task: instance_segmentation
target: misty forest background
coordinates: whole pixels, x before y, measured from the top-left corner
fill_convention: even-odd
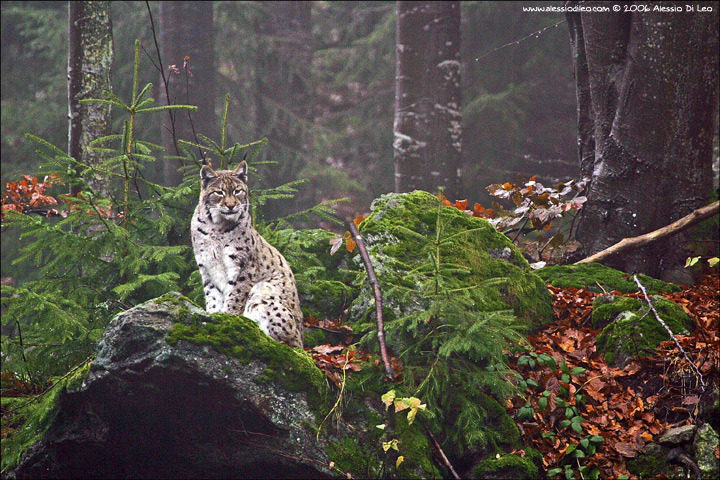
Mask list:
[[[159,43],[169,44],[173,35],[197,40],[194,44],[178,41],[162,62],[177,65],[181,73],[170,75],[176,102],[200,105],[200,110],[192,114],[197,132],[217,139],[225,92],[231,95],[228,125],[229,142],[249,143],[267,137],[268,143],[256,159],[278,162],[253,180],[252,188],[267,188],[306,177],[293,201],[270,201],[261,211],[269,220],[333,198],[350,197],[352,202],[339,205],[341,219],[367,212],[371,199],[394,189],[393,124],[395,101],[395,2],[290,2],[279,7],[272,2],[168,2],[193,6],[160,11],[160,2],[150,2]],[[576,101],[568,30],[562,14],[522,12],[523,5],[543,5],[537,2],[461,2],[462,113],[463,128],[461,185],[456,197],[491,206],[485,187],[492,183],[515,182],[518,174],[550,184],[581,176],[577,155]],[[43,160],[35,153],[38,145],[23,137],[28,131],[66,150],[68,134],[67,111],[68,2],[2,2],[2,183],[36,171]],[[155,52],[150,20],[145,2],[110,2],[114,53],[111,75],[112,91],[121,98],[130,98],[133,75],[133,41],[140,38],[143,51],[154,57]],[[10,265],[20,244],[11,232],[3,232],[2,273],[21,282],[27,275],[27,265]],[[159,115],[138,118],[138,130],[144,138],[160,144],[169,121]],[[141,53],[140,86],[153,82],[156,104],[163,104],[160,75],[145,53]],[[149,176],[159,184],[178,185],[180,176],[177,161],[156,162]],[[187,91],[182,66],[185,55],[189,55],[192,73]],[[113,134],[122,130],[121,112],[114,110]],[[280,76],[293,78],[289,93]]]

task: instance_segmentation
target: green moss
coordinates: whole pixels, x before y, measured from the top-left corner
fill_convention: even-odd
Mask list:
[[[479,463],[473,472],[473,478],[494,479],[506,479],[533,480],[539,477],[539,471],[538,467],[530,458],[518,456],[514,454],[509,454],[494,458],[488,458]]]
[[[415,422],[411,425],[408,424],[406,415],[402,414],[396,416],[395,430],[398,440],[399,455],[403,456],[404,460],[397,469],[398,477],[403,478],[440,478],[441,476],[439,471],[432,461],[432,452],[428,438],[419,423]]]
[[[326,334],[323,330],[310,328],[310,329],[305,331],[304,338],[304,345],[308,348],[312,348],[318,345],[326,344],[328,343]]]
[[[587,263],[589,264],[565,265],[544,267],[536,272],[545,282],[555,287],[563,287],[583,288],[598,293],[605,291],[610,292],[616,290],[622,293],[631,293],[639,290],[631,275],[598,263]],[[638,278],[651,295],[661,292],[673,292],[681,290],[677,285],[667,283],[639,273]]]
[[[604,327],[610,323],[621,313],[627,311],[639,311],[642,305],[639,299],[624,297],[617,297],[610,295],[597,297],[593,300],[592,323],[594,328],[599,329]]]
[[[374,260],[376,273],[381,282],[414,288],[412,272],[436,253],[435,241],[439,210],[441,218],[441,260],[468,269],[467,273],[458,272],[454,276],[461,284],[470,287],[492,279],[505,279],[485,287],[467,290],[473,298],[474,309],[481,312],[512,309],[519,320],[532,328],[538,328],[552,319],[551,298],[542,280],[533,273],[519,251],[506,236],[502,235],[486,220],[469,216],[453,207],[438,208],[438,199],[430,193],[417,191],[413,193],[384,195],[373,202],[371,215],[361,223],[359,228],[365,239]],[[396,316],[401,316],[405,309],[418,307],[393,298],[385,289],[387,305],[396,311]],[[354,313],[366,311],[373,295],[363,285],[364,293],[354,307]]]
[[[597,351],[604,354],[607,361],[614,364],[623,364],[629,359],[640,356],[651,355],[661,342],[670,338],[666,330],[657,320],[647,305],[640,304],[638,308],[628,310],[623,308],[614,310],[616,316],[614,321],[606,325],[596,339]],[[688,334],[695,322],[688,316],[680,306],[664,298],[656,296],[651,299],[657,312],[674,334]],[[615,301],[629,308],[637,304],[626,299],[619,299]],[[611,311],[612,303],[598,308],[606,307],[607,312]]]
[[[515,422],[508,414],[504,407],[498,402],[484,393],[479,392],[479,405],[487,411],[488,415],[488,424],[492,426],[494,430],[498,435],[499,443],[513,447],[518,447],[520,440],[520,433]]]
[[[670,466],[667,459],[667,453],[663,448],[656,444],[649,444],[646,449],[645,453],[640,455],[636,458],[628,460],[627,465],[628,471],[640,479],[649,479],[667,475],[670,470]]]
[[[276,372],[278,381],[290,391],[307,391],[309,395],[314,392],[324,395],[326,391],[325,377],[315,365],[310,354],[299,349],[295,349],[274,340],[261,331],[255,322],[244,317],[222,313],[215,313],[208,318],[196,316],[190,319],[192,323],[175,323],[165,339],[170,345],[182,340],[201,345],[211,345],[219,352],[238,359],[248,364],[251,359],[257,358],[265,363],[271,371]],[[269,381],[270,376],[266,376]]]
[[[381,461],[368,451],[371,446],[367,444],[361,444],[354,438],[347,436],[337,442],[328,442],[327,451],[329,457],[335,464],[336,469],[343,474],[349,473],[355,478],[380,478],[383,465]],[[378,442],[378,446],[382,445]]]

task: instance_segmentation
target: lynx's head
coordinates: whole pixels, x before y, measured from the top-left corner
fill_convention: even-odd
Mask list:
[[[247,180],[247,163],[243,160],[235,169],[215,171],[208,166],[203,166],[200,173],[201,179],[201,185],[200,202],[214,223],[225,221],[236,223],[243,217],[248,218],[250,210],[249,206]]]

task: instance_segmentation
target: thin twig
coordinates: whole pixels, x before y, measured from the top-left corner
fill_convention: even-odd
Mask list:
[[[185,82],[186,104],[191,105],[190,101],[189,90],[189,77],[192,76],[191,68],[186,56],[186,59],[184,60]],[[196,144],[200,144],[195,128],[190,109],[186,111],[193,136]],[[204,165],[206,164],[207,160],[205,156],[205,152],[199,147],[197,147],[201,157]]]
[[[694,370],[698,378],[701,386],[701,391],[705,391],[706,383],[702,374],[696,365],[691,360],[686,352],[680,344],[670,328],[667,325],[661,318],[654,307],[647,293],[645,288],[638,279],[636,275],[633,275],[633,278],[641,290],[651,310],[660,324],[664,327],[678,348],[684,356],[686,360]]]
[[[427,434],[432,441],[435,447],[440,455],[442,460],[445,465],[450,471],[454,478],[458,480],[461,478],[457,473],[448,459],[439,443],[434,436],[431,431],[429,427],[423,422],[421,422],[426,431]]]
[[[166,96],[167,106],[172,104],[170,97],[169,86],[169,77],[166,78],[159,45],[157,40],[154,22],[149,3],[150,2],[146,0],[145,4],[148,12],[154,43],[158,58],[159,68]],[[175,125],[175,115],[172,109],[168,110],[171,123],[171,134],[174,148],[177,156],[181,154],[178,146]]]
[[[385,368],[387,378],[392,382],[394,376],[387,352],[382,311],[382,297],[380,287],[376,276],[367,250],[363,239],[353,221],[349,221],[348,224],[352,235],[358,247],[362,259],[367,272],[369,281],[374,291],[377,325],[378,335],[378,341],[380,348],[381,357]]]

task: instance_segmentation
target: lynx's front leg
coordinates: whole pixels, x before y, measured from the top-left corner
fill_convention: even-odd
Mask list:
[[[224,302],[224,295],[214,283],[209,273],[204,265],[200,265],[200,272],[202,280],[206,306],[206,311],[209,313],[214,313],[222,311],[222,309]]]
[[[243,271],[244,261],[238,264],[234,263],[239,259],[234,255],[230,255],[228,258],[233,261],[225,264],[228,280],[223,292],[222,312],[238,315],[242,315],[250,288],[250,284],[247,272]]]

